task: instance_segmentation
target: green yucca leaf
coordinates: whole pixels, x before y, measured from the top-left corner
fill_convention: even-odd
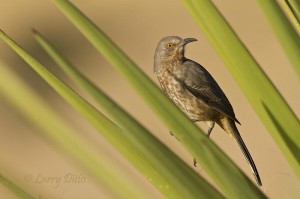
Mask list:
[[[18,197],[22,199],[34,199],[34,197],[30,195],[23,190],[15,184],[14,183],[10,181],[2,175],[0,173],[0,183],[3,185]]]
[[[277,3],[281,5],[283,10],[285,11],[288,18],[291,23],[295,29],[299,36],[300,34],[300,23],[297,13],[291,3],[287,0],[283,1],[281,1]]]
[[[298,75],[299,79],[300,77],[300,61],[299,57],[300,49],[300,40],[299,36],[292,26],[288,19],[283,12],[279,6],[277,1],[271,1],[257,0],[258,4],[260,5],[264,12],[267,18],[279,40],[289,59],[294,67],[295,70]],[[298,27],[299,29],[299,25],[298,23]]]
[[[128,198],[138,198],[145,197],[141,188],[138,183],[133,181],[130,176],[122,171],[122,167],[117,165],[113,165],[105,156],[104,154],[101,155],[97,153],[85,142],[74,133],[75,130],[68,126],[62,118],[56,113],[35,93],[28,86],[5,67],[1,65],[0,70],[0,91],[1,97],[3,97],[18,111],[23,115],[25,119],[35,126],[39,128],[40,132],[62,149],[74,159],[80,163],[100,182],[102,186],[109,190],[112,195],[116,197]]]
[[[298,23],[298,27],[300,23],[300,1],[298,0],[285,0],[286,4],[288,4],[288,5],[290,9],[294,15]]]
[[[269,79],[265,74],[235,33],[210,0],[204,0],[200,1],[194,0],[183,0],[183,1],[197,22],[200,28],[205,34],[230,71],[263,123],[275,140],[287,159],[297,175],[300,177],[300,125],[299,121],[293,112]],[[270,1],[262,1],[265,2],[272,2]]]
[[[164,145],[159,142],[153,135],[140,132],[136,132],[128,133],[124,132],[110,121],[59,79],[45,68],[12,40],[4,33],[0,30],[0,37],[16,52],[46,81],[90,122],[94,125],[97,130],[117,149],[154,185],[168,198],[204,198],[208,197],[217,198],[222,198],[224,197],[206,182],[195,172],[181,160]],[[136,199],[140,197],[132,197]]]
[[[200,131],[198,127],[189,120],[160,90],[108,37],[76,8],[69,1],[63,0],[53,0],[56,4],[63,12],[77,27],[98,50],[132,85],[151,106],[156,113],[175,135],[196,158],[201,164],[201,165],[209,174],[220,187],[228,198],[265,198],[264,194],[257,189],[249,180],[218,147],[214,144]]]

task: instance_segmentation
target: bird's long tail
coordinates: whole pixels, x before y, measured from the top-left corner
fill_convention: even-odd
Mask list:
[[[227,133],[232,135],[234,137],[238,144],[249,165],[256,180],[258,185],[262,187],[262,183],[258,172],[254,162],[239,132],[233,120],[229,118],[226,117],[222,119],[218,123]]]

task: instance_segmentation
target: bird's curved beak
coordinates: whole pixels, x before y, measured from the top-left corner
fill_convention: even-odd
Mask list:
[[[186,38],[182,40],[180,44],[180,48],[182,46],[184,46],[189,43],[192,42],[194,42],[198,40],[194,38]]]

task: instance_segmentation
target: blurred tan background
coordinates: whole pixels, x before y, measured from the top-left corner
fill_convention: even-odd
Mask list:
[[[191,44],[187,47],[186,56],[204,65],[221,86],[234,107],[237,117],[243,125],[238,127],[253,157],[260,173],[263,184],[262,190],[271,198],[277,199],[281,198],[290,199],[300,198],[299,181],[276,145],[260,121],[237,85],[188,12],[180,1],[162,0],[149,1],[145,0],[84,0],[73,0],[73,2],[99,26],[157,83],[156,77],[153,73],[153,55],[158,41],[163,37],[169,35],[198,38],[198,42]],[[193,159],[175,138],[169,135],[169,131],[158,119],[142,100],[128,84],[96,51],[63,15],[59,11],[50,0],[1,0],[0,9],[0,28],[10,35],[49,69],[61,77],[78,91],[81,91],[69,81],[38,45],[34,40],[30,31],[31,27],[37,29],[58,47],[78,68],[111,96],[161,140],[192,166]],[[55,147],[52,143],[45,140],[38,131],[23,121],[21,117],[0,97],[0,169],[7,174],[22,187],[37,198],[77,199],[82,198],[113,198],[92,176]],[[278,88],[299,118],[300,112],[300,102],[299,81],[294,73],[292,68],[255,1],[251,0],[229,0],[225,1],[213,0],[217,6]],[[154,198],[163,198],[160,194],[100,137],[91,125],[87,122],[33,71],[6,45],[1,40],[0,45],[0,60],[11,68],[24,80],[55,110],[62,116],[87,140],[98,150],[107,153],[115,164],[122,165],[132,177],[143,186],[146,194]],[[236,143],[222,131],[219,127],[215,127],[211,137],[242,169],[253,181],[253,177]],[[24,181],[24,177],[29,174],[36,178],[40,173],[46,176],[62,176],[69,174],[82,174],[87,180],[81,184],[62,184],[57,187],[50,183],[30,183]],[[0,184],[0,198],[17,198]],[[207,177],[199,164],[196,171]],[[202,127],[206,129],[206,125],[198,124]]]

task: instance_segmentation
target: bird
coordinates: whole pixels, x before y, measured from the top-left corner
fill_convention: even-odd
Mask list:
[[[206,122],[208,126],[207,135],[209,137],[216,123],[230,136],[234,138],[247,161],[258,185],[262,187],[262,183],[257,168],[237,128],[235,123],[241,124],[236,117],[231,104],[226,96],[211,74],[200,64],[185,57],[185,46],[189,43],[197,41],[195,38],[187,38],[183,39],[177,36],[166,36],[160,40],[156,48],[154,58],[154,73],[156,74],[162,90],[193,122]],[[194,166],[196,163],[195,158],[194,160]]]

